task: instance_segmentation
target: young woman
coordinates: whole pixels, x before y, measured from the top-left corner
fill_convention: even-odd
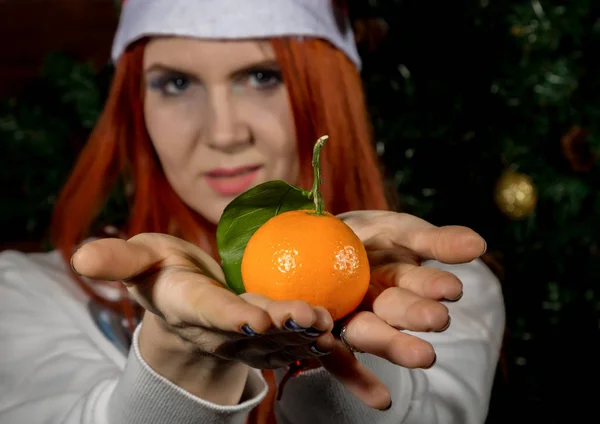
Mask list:
[[[304,423],[480,423],[484,422],[504,327],[503,297],[497,280],[478,258],[485,250],[484,240],[463,226],[438,228],[417,218],[390,210],[372,146],[359,73],[360,61],[343,11],[324,0],[129,0],[124,4],[113,50],[116,71],[106,106],[57,204],[53,228],[56,251],[42,254],[1,253],[0,263],[0,423],[230,423],[253,422]],[[224,208],[236,195],[261,182],[278,179],[309,188],[312,181],[311,154],[315,140],[326,133],[330,138],[322,154],[324,196],[328,210],[342,218],[359,236],[369,251],[373,282],[362,308],[335,327],[327,310],[300,302],[278,302],[253,294],[236,295],[225,288],[215,246],[215,227]],[[132,186],[130,216],[123,237],[88,239],[99,210],[119,177]],[[290,364],[308,358],[320,364],[288,380],[280,400],[273,399]]]

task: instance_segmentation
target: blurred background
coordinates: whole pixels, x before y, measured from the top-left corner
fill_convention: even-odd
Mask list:
[[[507,308],[507,331],[502,359],[498,369],[488,423],[512,421],[555,423],[596,422],[582,417],[594,416],[600,370],[600,161],[600,1],[585,0],[473,0],[453,1],[395,0],[349,0],[348,5],[364,62],[363,75],[377,141],[390,183],[398,190],[401,208],[439,225],[454,224],[471,226],[488,240],[487,263],[502,279]],[[47,239],[49,218],[57,194],[102,107],[112,73],[108,58],[119,10],[113,0],[0,0],[0,247],[34,251],[52,248]],[[99,221],[118,224],[124,217],[124,196],[117,190],[105,206]]]

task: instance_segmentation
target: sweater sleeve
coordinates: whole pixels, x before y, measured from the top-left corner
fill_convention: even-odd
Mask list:
[[[123,357],[99,332],[73,288],[66,288],[65,282],[68,278],[64,270],[46,268],[28,255],[5,251],[0,257],[0,423],[39,424],[74,424],[78,423],[101,424],[131,424],[244,423],[249,412],[266,396],[267,386],[258,370],[251,372],[241,404],[230,406],[221,406],[200,399],[174,385],[153,371],[141,358],[137,345],[138,326],[128,357]]]
[[[297,424],[309,422],[313,424],[337,422],[364,424],[368,423],[387,424],[481,424],[485,421],[505,327],[505,311],[501,288],[498,280],[484,263],[477,259],[469,264],[447,265],[432,261],[425,264],[454,273],[463,283],[463,297],[457,302],[447,304],[452,320],[450,328],[442,333],[412,333],[432,343],[437,353],[437,363],[429,370],[403,368],[369,354],[357,354],[357,358],[375,373],[391,391],[393,404],[391,409],[383,412],[368,408],[343,388],[341,384],[322,369],[309,371],[291,379],[287,384],[282,399],[275,405],[279,424]],[[277,379],[281,380],[282,372],[277,372]]]

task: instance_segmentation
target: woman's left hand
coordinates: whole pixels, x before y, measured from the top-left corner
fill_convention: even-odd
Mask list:
[[[389,404],[391,398],[388,390],[374,374],[357,361],[350,349],[376,355],[402,367],[413,368],[429,368],[434,364],[436,356],[432,345],[418,337],[404,333],[398,330],[407,330],[419,332],[444,331],[451,324],[448,309],[442,301],[458,301],[462,295],[462,282],[451,273],[434,268],[422,266],[423,261],[431,259],[450,264],[470,262],[485,253],[486,244],[483,238],[469,228],[457,226],[437,227],[412,215],[382,211],[356,211],[338,215],[361,238],[367,249],[371,266],[371,285],[363,303],[356,313],[343,321],[345,344],[339,340],[333,353],[320,359],[322,365],[360,399],[368,405],[380,409]]]

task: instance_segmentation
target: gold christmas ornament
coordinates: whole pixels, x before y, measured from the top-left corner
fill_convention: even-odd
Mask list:
[[[512,171],[506,171],[499,179],[496,185],[494,196],[497,205],[501,212],[511,219],[517,220],[525,218],[532,214],[537,204],[537,190],[531,178],[525,174]]]
[[[511,34],[516,37],[518,37],[522,35],[525,32],[522,26],[518,25],[514,25],[511,29]]]

